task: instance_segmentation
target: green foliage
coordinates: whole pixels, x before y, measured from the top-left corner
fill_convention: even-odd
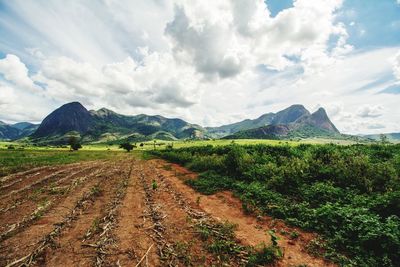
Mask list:
[[[154,180],[152,180],[152,189],[155,190],[158,188],[157,182]]]
[[[236,243],[234,231],[236,229],[237,225],[227,222],[223,223],[217,223],[213,224],[203,223],[199,223],[194,227],[197,233],[205,245],[205,247],[209,252],[214,254],[223,262],[228,262],[231,257],[234,257],[238,254],[245,252],[246,248]]]
[[[263,244],[263,246],[259,249],[249,255],[249,259],[246,265],[247,267],[260,266],[269,265],[273,263],[277,260],[277,256],[276,256],[274,247]]]
[[[135,146],[127,142],[121,144],[120,145],[119,147],[127,151],[128,152],[130,152]]]
[[[325,241],[317,241],[314,246],[310,245],[311,250],[342,265],[363,266],[395,266],[400,260],[400,180],[400,145],[362,145],[340,146],[331,144],[290,146],[285,144],[279,146],[263,145],[244,145],[231,144],[226,146],[211,146],[180,148],[170,151],[158,150],[155,155],[186,166],[201,173],[198,179],[186,181],[195,189],[206,194],[212,194],[221,190],[231,190],[242,200],[244,211],[265,213],[307,230],[319,232]],[[267,260],[271,254],[271,248],[266,247],[250,257],[255,264]],[[214,249],[224,249],[216,243]],[[296,233],[292,232],[289,237],[296,238]]]
[[[274,231],[272,230],[271,230],[267,232],[270,236],[272,245],[268,246],[267,247],[264,243],[257,247],[256,247],[254,251],[250,253],[249,258],[249,262],[248,260],[247,266],[252,266],[269,265],[273,263],[278,259],[282,257],[283,257],[283,253],[281,249],[278,244],[278,242],[279,238],[276,236]]]
[[[200,174],[199,178],[195,180],[191,180],[191,179],[185,181],[185,183],[191,186],[197,190],[198,191],[208,195],[213,194],[218,191],[224,190],[225,189],[229,189],[229,185],[231,182],[231,178],[223,176],[220,175],[212,171],[208,172],[207,172]]]
[[[75,136],[70,136],[68,142],[69,146],[70,144],[70,149],[74,151],[76,151],[83,147],[82,146],[79,142],[77,137]]]

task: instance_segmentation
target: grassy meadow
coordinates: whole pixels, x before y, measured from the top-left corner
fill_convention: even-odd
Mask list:
[[[69,148],[45,147],[39,147],[18,143],[0,142],[0,177],[13,173],[27,170],[36,167],[66,164],[82,161],[86,161],[113,158],[121,156],[124,152],[120,149],[107,150],[107,147],[93,147],[89,146],[79,151],[75,151],[71,152]],[[13,147],[13,149],[8,149],[9,145]]]

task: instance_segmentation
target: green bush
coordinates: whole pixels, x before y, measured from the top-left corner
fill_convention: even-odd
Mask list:
[[[201,173],[198,179],[186,181],[195,189],[206,194],[211,194],[223,190],[231,190],[241,199],[244,209],[248,212],[261,212],[284,220],[288,223],[312,231],[318,232],[327,241],[319,244],[323,245],[322,254],[327,258],[343,266],[398,266],[400,246],[400,145],[354,145],[350,146],[326,145],[272,146],[264,145],[242,146],[232,144],[224,147],[192,147],[167,151],[156,151],[158,156],[177,163],[184,164],[190,169]],[[272,254],[268,247],[251,255],[249,263],[256,265],[269,260]],[[215,244],[215,250],[224,249]]]

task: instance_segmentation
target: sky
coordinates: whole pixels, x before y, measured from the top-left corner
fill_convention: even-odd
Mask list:
[[[302,104],[312,112],[323,106],[341,133],[364,134],[400,131],[400,0],[145,0],[89,0],[85,1],[39,0],[0,0],[0,120],[9,123],[22,121],[39,122],[54,109],[68,102],[79,101],[89,109],[107,108],[126,115],[145,114],[179,118],[205,126],[217,126],[259,116],[269,112],[276,112],[293,104]]]

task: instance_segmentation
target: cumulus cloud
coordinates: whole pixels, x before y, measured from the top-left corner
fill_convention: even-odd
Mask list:
[[[231,31],[229,22],[213,22],[206,20],[197,23],[194,18],[190,18],[183,7],[176,6],[175,11],[175,16],[173,21],[167,24],[165,32],[171,38],[174,43],[174,52],[178,60],[182,60],[194,65],[198,71],[207,75],[218,75],[221,77],[228,77],[233,76],[239,73],[244,63],[244,54],[235,43],[237,43],[235,35]]]
[[[400,50],[394,58],[393,61],[393,73],[396,78],[400,81]]]
[[[364,105],[357,110],[357,114],[359,117],[366,118],[371,117],[369,118],[374,118],[382,116],[384,108],[381,106],[372,106]]]
[[[20,61],[19,57],[11,54],[7,54],[5,58],[0,59],[0,74],[3,74],[5,79],[11,82],[17,86],[27,90],[31,90],[35,91],[36,87],[33,82],[28,75],[28,70],[25,64]]]
[[[11,54],[0,61],[0,83],[0,114],[17,114],[7,120],[19,120],[28,106],[35,106],[35,112],[29,112],[24,119],[37,120],[65,102],[79,101],[89,108],[107,107],[121,113],[132,114],[144,113],[178,117],[203,125],[219,125],[251,117],[255,118],[267,112],[276,112],[294,103],[301,103],[311,110],[318,105],[323,106],[341,131],[348,133],[375,131],[370,125],[383,123],[388,131],[400,130],[400,125],[388,122],[400,120],[396,112],[398,99],[379,92],[394,82],[385,80],[377,87],[374,82],[384,77],[400,77],[400,55],[390,61],[399,51],[398,47],[355,52],[348,43],[349,33],[337,14],[342,12],[342,0],[294,0],[293,5],[272,17],[265,0],[223,0],[121,1],[111,0],[62,3],[56,0],[21,1],[16,0],[4,3],[9,14],[0,10],[0,30],[7,35],[0,42],[0,50]],[[376,107],[385,105],[385,112]]]
[[[177,59],[194,65],[198,71],[208,76],[217,75],[222,78],[236,76],[248,66],[253,67],[262,64],[274,69],[281,70],[300,61],[304,67],[309,72],[332,62],[334,58],[347,53],[353,48],[346,43],[348,35],[343,23],[335,23],[335,12],[342,4],[342,0],[328,0],[320,1],[298,0],[294,2],[294,6],[279,13],[276,17],[272,18],[266,5],[262,0],[247,1],[241,0],[231,1],[225,0],[211,5],[207,1],[186,2],[175,7],[174,19],[168,23],[165,32],[171,38],[174,54]],[[338,40],[333,51],[328,51],[328,41],[331,36],[337,36]]]
[[[195,73],[189,69],[177,66],[172,56],[167,54],[151,53],[144,52],[142,61],[136,61],[130,57],[126,58],[124,61],[97,66],[87,63],[78,62],[66,57],[61,57],[49,58],[43,61],[40,71],[35,75],[32,78],[44,86],[48,95],[58,100],[75,100],[83,99],[82,102],[91,104],[99,100],[109,105],[119,105],[123,103],[130,105],[145,107],[146,106],[155,108],[159,105],[166,105],[170,107],[188,107],[196,103],[200,92],[197,86]],[[111,99],[120,98],[124,101],[116,101]]]
[[[4,84],[1,84],[0,82],[0,106],[14,103],[15,99],[14,89]]]

